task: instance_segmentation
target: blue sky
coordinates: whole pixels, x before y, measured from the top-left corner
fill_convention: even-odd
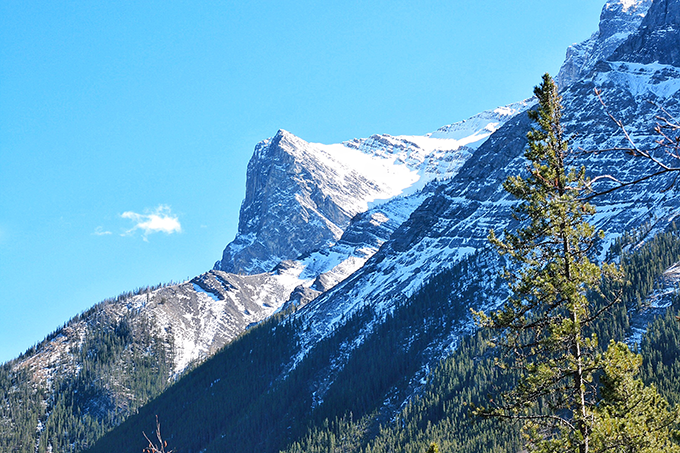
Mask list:
[[[476,113],[528,97],[544,72],[557,73],[568,45],[586,39],[596,29],[603,0],[434,1],[253,1],[245,2],[147,1],[87,2],[83,1],[35,2],[0,0],[0,301],[0,363],[13,358],[78,313],[101,300],[141,286],[185,279],[209,270],[236,233],[239,207],[244,194],[246,166],[255,144],[283,128],[311,142],[333,143],[374,134],[423,134]]]

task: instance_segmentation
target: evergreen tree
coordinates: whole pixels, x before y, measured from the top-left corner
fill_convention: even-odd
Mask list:
[[[479,415],[496,416],[523,421],[525,434],[531,448],[541,451],[558,441],[563,451],[589,452],[593,428],[592,408],[596,400],[597,390],[593,383],[594,373],[601,368],[601,357],[597,353],[597,336],[586,334],[591,325],[616,300],[609,300],[600,310],[593,310],[586,295],[597,290],[602,279],[620,279],[620,272],[612,265],[599,266],[589,259],[600,233],[585,220],[596,211],[593,206],[582,200],[588,185],[584,168],[576,169],[568,167],[569,149],[561,123],[561,105],[557,87],[548,73],[534,92],[538,100],[538,108],[529,112],[530,118],[538,125],[527,134],[529,145],[525,153],[529,165],[527,177],[512,176],[504,184],[504,189],[521,201],[513,212],[520,225],[516,232],[506,231],[502,240],[491,231],[490,240],[500,253],[509,257],[511,263],[506,272],[512,293],[508,300],[499,310],[489,314],[475,313],[481,325],[497,329],[500,333],[496,343],[501,346],[510,368],[520,374],[515,389],[503,394],[500,399],[476,411]]]
[[[674,429],[678,426],[679,415],[677,410],[671,410],[666,400],[659,395],[655,386],[645,386],[640,378],[636,378],[642,363],[642,356],[632,353],[625,344],[612,341],[604,355],[604,365],[601,390],[601,399],[594,411],[594,424],[592,436],[594,451],[602,451],[660,453],[680,453],[680,447],[673,440]]]

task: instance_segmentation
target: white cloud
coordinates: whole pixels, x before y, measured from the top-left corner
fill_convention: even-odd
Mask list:
[[[98,236],[111,235],[112,233],[113,232],[104,230],[102,226],[98,226],[92,234]]]
[[[173,215],[169,206],[165,205],[159,205],[154,211],[148,214],[140,214],[130,211],[124,212],[120,217],[131,220],[135,223],[132,228],[126,231],[123,235],[125,236],[134,234],[138,230],[143,230],[144,241],[149,234],[160,232],[168,234],[177,233],[181,233],[181,225],[176,215]]]

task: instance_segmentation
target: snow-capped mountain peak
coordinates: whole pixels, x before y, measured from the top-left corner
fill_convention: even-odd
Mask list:
[[[428,182],[452,178],[478,146],[511,117],[530,106],[532,101],[525,101],[478,114],[467,120],[449,125],[425,136],[401,136],[377,135],[336,144],[309,143],[284,130],[279,130],[275,136],[259,143],[248,166],[246,194],[240,213],[238,236],[225,249],[222,259],[216,263],[215,269],[236,273],[254,274],[269,271],[282,260],[292,260],[318,249],[320,245],[332,245],[340,238],[354,216],[397,196],[408,195],[422,189]],[[286,224],[285,232],[280,229]]]
[[[620,0],[606,3],[603,7],[600,18],[599,29],[587,40],[571,46],[567,49],[565,61],[560,69],[556,80],[560,88],[565,88],[586,75],[594,68],[597,62],[609,58],[620,45],[625,42],[627,38],[637,30],[652,4],[652,0]]]

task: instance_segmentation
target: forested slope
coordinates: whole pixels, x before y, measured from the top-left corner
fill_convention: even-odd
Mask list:
[[[487,345],[488,333],[480,332],[463,340],[458,349],[434,370],[423,393],[415,398],[389,423],[381,425],[377,435],[372,435],[370,427],[374,428],[375,422],[371,417],[355,422],[346,419],[336,420],[324,429],[311,429],[309,433],[286,450],[291,453],[337,451],[387,452],[392,451],[425,452],[432,442],[436,442],[442,451],[499,452],[516,452],[521,450],[519,426],[506,422],[472,417],[469,413],[470,404],[484,403],[488,395],[497,393],[509,383],[500,381],[497,368],[493,366],[493,355]],[[677,282],[664,281],[661,273],[680,259],[680,237],[673,224],[671,231],[658,235],[635,251],[630,251],[632,244],[638,243],[641,234],[630,234],[613,248],[621,253],[621,263],[630,284],[624,287],[621,303],[597,327],[601,345],[609,344],[609,339],[623,340],[630,334],[629,315],[650,310],[647,297],[657,289]],[[676,317],[680,312],[680,299],[675,292],[665,296],[666,302],[672,304],[662,315],[651,321],[639,347],[643,360],[642,377],[646,383],[656,385],[664,397],[675,406],[680,400],[680,323]],[[356,433],[364,433],[363,438]],[[333,450],[340,447],[347,449]]]
[[[81,451],[165,389],[171,383],[172,369],[172,344],[157,335],[156,330],[146,317],[140,316],[134,311],[119,312],[117,303],[132,294],[123,294],[119,298],[105,301],[76,317],[22,356],[0,366],[0,451],[39,453],[52,450],[60,452]]]
[[[290,358],[297,356],[299,335],[305,332],[305,324],[279,315],[251,330],[176,384],[95,445],[90,451],[136,451],[145,444],[141,431],[153,432],[155,415],[159,415],[168,445],[186,452],[209,451],[329,451],[341,447],[346,451],[424,451],[433,440],[445,451],[517,451],[521,442],[515,426],[469,417],[469,403],[480,403],[503,386],[486,342],[487,332],[473,333],[467,308],[491,303],[490,294],[502,294],[505,285],[497,276],[479,271],[488,268],[494,255],[478,253],[439,274],[410,298],[396,304],[396,308],[369,332],[366,328],[374,316],[368,308],[361,311],[313,349],[308,357],[291,370]],[[622,252],[621,261],[631,284],[625,287],[623,303],[597,327],[604,345],[611,339],[625,339],[630,331],[629,314],[645,309],[645,297],[659,285],[661,273],[680,258],[680,241],[675,230],[661,234],[634,252]],[[680,394],[680,364],[674,339],[680,332],[680,327],[671,313],[654,321],[640,348],[645,357],[645,381],[657,384],[669,401],[677,401]],[[350,355],[341,370],[334,366],[341,354]],[[468,329],[468,337],[450,336],[462,327]],[[351,344],[354,338],[362,338],[361,344]],[[619,249],[630,250],[624,241]]]

